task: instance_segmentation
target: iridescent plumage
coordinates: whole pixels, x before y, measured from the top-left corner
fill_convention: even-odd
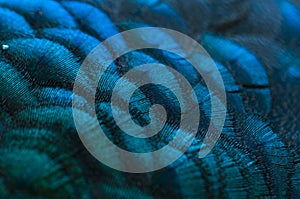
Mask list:
[[[197,0],[182,2],[175,0],[131,0],[125,1],[101,0],[0,0],[0,46],[0,141],[0,198],[265,198],[299,198],[300,176],[299,136],[300,130],[299,114],[300,62],[299,57],[300,25],[300,8],[286,0],[269,0],[265,2],[247,1],[237,1]],[[226,92],[228,109],[224,128],[217,144],[208,156],[199,160],[197,155],[212,115],[219,115],[211,111],[210,97],[204,79],[182,58],[170,53],[152,49],[136,51],[126,54],[115,61],[99,82],[95,103],[99,124],[105,128],[107,136],[116,144],[125,149],[141,152],[157,149],[165,145],[173,138],[178,126],[180,108],[173,94],[163,87],[147,87],[139,89],[132,98],[130,110],[134,121],[142,126],[149,123],[149,107],[154,103],[146,97],[150,95],[159,103],[165,105],[170,112],[167,124],[159,135],[143,140],[130,137],[120,130],[113,119],[109,104],[113,86],[119,78],[132,68],[144,63],[162,63],[170,66],[182,74],[191,84],[197,95],[200,111],[200,126],[195,140],[186,153],[177,161],[165,168],[155,172],[140,174],[132,174],[119,172],[105,166],[96,160],[85,148],[78,137],[72,116],[73,85],[80,65],[89,52],[102,41],[115,34],[128,29],[149,26],[157,26],[169,28],[182,32],[191,36],[204,46],[214,60],[222,76]],[[176,40],[169,35],[164,36],[176,44]],[[82,96],[82,106],[90,106]],[[156,78],[153,74],[146,78]]]

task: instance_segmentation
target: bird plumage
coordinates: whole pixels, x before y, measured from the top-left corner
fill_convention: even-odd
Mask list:
[[[148,1],[132,0],[125,1],[97,0],[34,0],[0,0],[0,42],[10,47],[0,52],[0,198],[265,198],[298,198],[300,181],[299,146],[299,95],[300,74],[299,47],[299,29],[297,25],[300,20],[299,7],[286,0],[269,0],[265,2],[247,1],[217,1],[197,0],[182,2],[175,0],[152,0]],[[140,139],[127,135],[117,126],[111,113],[110,100],[115,84],[125,73],[141,64],[152,63],[160,63],[168,65],[183,75],[189,82],[196,93],[200,111],[200,126],[192,146],[176,162],[158,171],[140,174],[123,173],[112,169],[98,162],[85,148],[78,137],[72,116],[73,85],[78,71],[83,60],[100,42],[122,31],[134,28],[149,26],[167,27],[188,34],[201,43],[213,59],[223,79],[227,98],[227,110],[225,123],[220,139],[210,154],[201,160],[197,156],[212,116],[218,117],[218,112],[212,112],[210,95],[203,79],[184,58],[156,49],[147,49],[130,52],[115,60],[99,81],[96,96],[95,104],[89,104],[84,97],[80,96],[81,106],[90,107],[95,105],[99,124],[105,129],[106,135],[116,144],[124,149],[136,152],[150,151],[165,146],[174,136],[179,128],[179,120],[180,109],[175,97],[168,88],[154,86],[139,88],[131,98],[130,111],[133,120],[140,125],[149,124],[149,107],[156,102],[165,106],[170,113],[166,125],[158,135],[147,139]],[[149,42],[159,43],[159,39],[166,39],[178,47],[176,39],[162,33]],[[170,78],[174,84],[178,83],[172,72],[168,72],[165,78]],[[86,115],[87,128],[94,128],[89,122],[89,113],[81,113]],[[147,79],[155,79],[158,74],[148,74]],[[81,83],[84,88],[89,77]],[[142,34],[136,38],[143,39]],[[121,45],[127,45],[124,40]],[[150,95],[154,101],[149,100]]]

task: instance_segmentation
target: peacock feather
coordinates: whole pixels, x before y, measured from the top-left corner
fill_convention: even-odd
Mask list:
[[[227,1],[211,0],[193,0],[184,2],[176,0],[21,0],[0,0],[0,108],[0,198],[179,198],[300,198],[300,111],[300,7],[287,0],[267,0],[260,2],[252,0],[231,0]],[[129,103],[131,118],[135,123],[146,127],[151,121],[149,110],[154,103],[165,107],[167,114],[166,124],[157,135],[144,139],[133,137],[122,131],[114,119],[110,103],[114,88],[118,81],[130,70],[147,63],[152,63],[168,65],[185,77],[195,92],[200,111],[197,135],[188,149],[177,161],[158,171],[136,174],[117,171],[97,161],[83,145],[77,133],[72,114],[72,98],[79,99],[78,110],[92,110],[95,105],[98,123],[105,131],[106,136],[116,145],[125,150],[141,153],[160,149],[169,143],[180,129],[180,105],[177,98],[168,88],[151,84],[141,87],[134,92]],[[227,99],[225,124],[217,144],[206,157],[199,159],[198,153],[207,132],[211,116],[220,117],[220,113],[211,110],[211,97],[219,98],[211,95],[204,80],[185,58],[172,53],[156,49],[135,50],[120,57],[111,63],[98,83],[95,103],[90,105],[85,97],[73,92],[74,83],[80,67],[87,55],[104,40],[123,31],[135,28],[155,26],[173,29],[189,35],[200,43],[211,56],[223,79]],[[165,79],[173,85],[179,85],[174,71],[168,71],[164,74],[149,73],[144,77],[148,80]],[[181,48],[176,38],[162,32],[148,42],[158,43],[163,39],[169,41],[176,48]],[[88,111],[83,113],[87,128],[94,128],[93,124],[89,123],[90,115]],[[87,76],[80,84],[84,88],[93,77]],[[124,39],[117,45],[124,46],[128,45]],[[143,40],[143,35],[137,35],[137,39]],[[178,92],[183,92],[181,87],[177,86]],[[124,123],[129,118],[120,118]],[[120,159],[111,154],[112,159]]]

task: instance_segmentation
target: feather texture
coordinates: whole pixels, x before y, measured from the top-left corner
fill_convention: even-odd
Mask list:
[[[299,136],[300,131],[299,96],[300,71],[299,50],[299,7],[286,0],[267,0],[263,2],[238,0],[222,1],[194,0],[186,2],[180,2],[176,0],[151,0],[147,1],[135,0],[121,1],[105,0],[0,0],[0,39],[2,48],[0,54],[0,198],[299,198],[300,175]],[[192,145],[176,162],[158,171],[140,174],[133,174],[116,171],[100,163],[87,151],[77,135],[72,115],[72,99],[76,94],[72,90],[77,73],[84,58],[102,41],[124,30],[149,26],[167,27],[186,33],[199,41],[212,57],[223,79],[227,98],[227,110],[225,124],[218,142],[209,155],[202,159],[198,159],[198,153],[212,116],[218,117],[220,113],[211,111],[211,97],[203,78],[184,58],[170,53],[155,49],[145,49],[127,53],[113,62],[98,83],[95,104],[88,104],[86,99],[80,95],[80,106],[90,110],[93,105],[96,109],[98,121],[107,136],[113,143],[126,150],[140,153],[156,150],[168,144],[180,129],[180,105],[174,94],[166,87],[154,85],[147,85],[135,91],[129,102],[131,118],[135,123],[143,126],[150,123],[149,108],[156,103],[163,105],[167,111],[168,120],[158,135],[145,139],[134,138],[122,131],[117,125],[113,117],[110,104],[113,89],[119,79],[132,69],[142,64],[157,63],[168,65],[186,78],[196,94],[200,111],[198,132]],[[175,38],[163,33],[152,38],[154,43],[166,38],[175,48],[180,48]],[[175,85],[180,84],[171,70],[163,78]],[[93,128],[89,113],[83,112],[87,128]],[[159,74],[149,73],[145,78],[152,80],[158,78]],[[181,92],[182,87],[175,87]],[[123,46],[127,41],[121,41]],[[124,122],[129,118],[122,118]],[[88,77],[83,81],[89,81]]]

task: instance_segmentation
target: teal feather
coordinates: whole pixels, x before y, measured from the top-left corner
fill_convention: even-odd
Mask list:
[[[7,59],[16,66],[20,70],[25,70],[29,74],[31,78],[35,80],[34,83],[39,85],[43,85],[60,86],[70,87],[74,81],[78,70],[80,65],[77,61],[78,59],[68,50],[63,46],[44,39],[15,39],[7,42],[10,47],[10,49],[6,54]],[[26,53],[30,49],[30,54]],[[17,57],[17,59],[12,59],[13,57]]]
[[[207,50],[215,59],[219,61],[226,66],[233,74],[236,80],[242,87],[242,92],[245,101],[248,105],[249,111],[254,112],[260,113],[263,115],[268,115],[271,110],[271,98],[270,85],[267,74],[264,67],[256,57],[250,52],[246,49],[231,41],[221,37],[208,34],[204,35],[202,40],[202,44]]]
[[[43,0],[34,0],[36,1],[26,0],[22,1],[16,0],[9,1],[1,0],[0,5],[2,7],[6,7],[12,10],[21,15],[23,15],[26,20],[34,29],[55,27],[66,28],[76,28],[77,25],[74,20],[68,12],[58,3],[52,0],[45,1]]]
[[[0,198],[299,198],[300,174],[299,133],[299,59],[297,27],[298,7],[285,0],[268,0],[259,4],[254,1],[240,1],[232,0],[227,2],[202,0],[180,3],[176,0],[125,1],[99,0],[35,0],[0,0],[0,34],[1,46],[8,46],[0,51]],[[72,116],[73,84],[81,63],[93,48],[105,39],[124,30],[150,26],[155,26],[171,28],[188,34],[199,40],[214,60],[223,78],[227,99],[226,121],[219,141],[209,155],[202,159],[197,156],[212,116],[218,117],[218,112],[211,112],[210,96],[204,80],[183,57],[179,57],[171,53],[150,49],[131,52],[114,61],[99,82],[96,95],[95,104],[90,104],[81,96],[78,110],[84,107],[89,111],[95,105],[99,124],[104,129],[108,138],[120,147],[134,152],[145,152],[161,148],[173,139],[178,129],[178,104],[173,94],[163,87],[143,87],[138,89],[131,98],[130,107],[131,116],[135,123],[142,125],[149,123],[149,107],[154,103],[158,102],[168,109],[172,116],[159,134],[147,139],[136,139],[121,131],[112,117],[110,103],[111,93],[116,82],[129,70],[141,64],[152,63],[166,64],[175,69],[189,81],[197,95],[200,111],[200,119],[197,135],[192,145],[180,159],[167,167],[155,172],[139,174],[133,174],[116,171],[98,162],[85,148],[78,137]],[[161,38],[166,39],[179,48],[176,39],[165,34],[148,42],[158,43]],[[89,122],[89,112],[82,112],[88,128],[94,128]],[[81,83],[84,88],[91,79],[87,78]],[[152,74],[146,78],[153,79],[156,74]],[[166,77],[174,77],[171,71]]]
[[[62,2],[62,4],[65,8],[74,18],[79,25],[81,29],[85,29],[85,31],[89,32],[89,34],[95,37],[100,40],[106,39],[107,38],[113,35],[118,33],[118,32],[115,26],[105,13],[102,12],[98,9],[90,5],[84,3],[73,1],[65,1],[67,2]]]
[[[123,23],[124,22],[132,21],[136,23],[145,23],[149,26],[158,26],[162,27],[171,28],[183,32],[187,32],[187,28],[185,22],[182,18],[167,2],[160,0],[151,0],[147,1],[135,0],[123,0],[117,1],[105,0],[101,2],[101,8],[109,14],[115,24]]]
[[[93,37],[78,30],[65,29],[57,28],[51,28],[47,29],[43,29],[39,31],[38,30],[37,36],[41,38],[45,38],[57,43],[58,43],[64,46],[68,49],[76,56],[80,58],[83,58],[87,56],[89,52],[95,48],[100,42],[101,41],[99,41]]]
[[[29,24],[28,23],[24,18],[24,17],[9,9],[0,7],[0,12],[2,16],[0,20],[0,39],[2,40],[7,39],[11,39],[15,37],[19,38],[20,37],[33,37],[33,31]],[[10,35],[4,34],[8,32],[12,33]]]

